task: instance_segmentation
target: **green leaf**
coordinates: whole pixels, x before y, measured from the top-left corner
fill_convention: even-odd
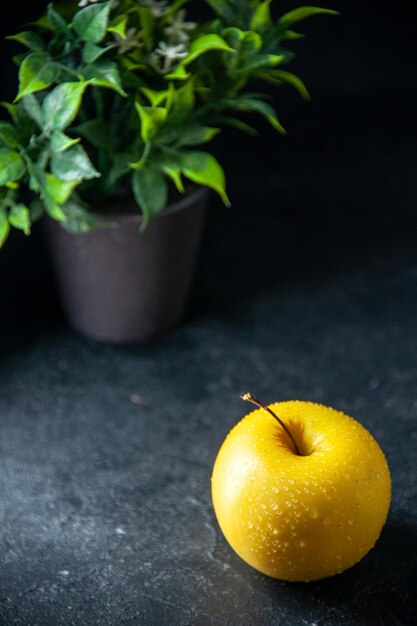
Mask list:
[[[130,72],[135,72],[138,70],[146,69],[146,65],[142,63],[136,62],[132,60],[126,56],[121,56],[119,55],[118,59],[122,66]]]
[[[18,229],[23,231],[25,235],[29,235],[31,230],[30,212],[27,206],[23,204],[14,204],[9,212],[8,219],[10,224],[14,227]]]
[[[25,164],[19,153],[8,148],[0,148],[0,185],[5,185],[6,183],[13,182],[20,179],[25,172]]]
[[[294,24],[309,17],[320,14],[338,15],[338,12],[333,10],[318,7],[310,6],[303,6],[288,12],[278,19],[277,24],[283,29],[288,29]]]
[[[45,173],[41,167],[36,163],[28,159],[27,163],[27,167],[29,175],[29,179],[28,183],[29,185],[29,189],[37,193],[42,193],[42,190],[46,184],[46,180]]]
[[[168,195],[168,189],[167,182],[163,174],[150,168],[144,167],[133,172],[132,177],[132,188],[135,199],[141,209],[143,216],[142,230],[146,227],[150,220],[161,212],[166,207]]]
[[[207,0],[207,4],[209,4],[216,13],[216,14],[227,21],[231,20],[235,17],[233,11],[233,6],[230,6],[232,3],[225,0]]]
[[[83,95],[88,83],[84,82],[66,82],[59,85],[52,90],[45,98],[42,105],[42,114],[45,121],[45,129],[47,132],[51,130],[61,130],[67,127],[75,118],[80,107]]]
[[[34,26],[36,26],[39,30],[48,32],[48,34],[52,32],[54,30],[50,23],[46,14],[45,14],[40,17],[40,18],[33,22],[30,22],[29,25]]]
[[[200,145],[208,142],[212,140],[220,131],[220,129],[203,126],[191,126],[182,131],[177,144],[179,146],[185,146]]]
[[[218,50],[230,52],[234,52],[234,50],[228,45],[224,39],[218,35],[214,34],[207,34],[195,39],[191,44],[189,54],[182,60],[182,65],[185,66],[189,64],[201,55],[212,50]]]
[[[94,167],[87,154],[81,145],[76,145],[63,152],[53,153],[51,159],[51,170],[53,175],[62,181],[80,181],[92,179],[100,176],[100,174]]]
[[[38,129],[36,125],[33,121],[27,114],[20,102],[17,104],[3,103],[2,104],[7,110],[12,120],[19,138],[19,143],[25,145],[29,143],[32,135],[37,133]]]
[[[189,78],[190,76],[185,67],[181,62],[180,64],[178,64],[174,71],[167,74],[163,77],[167,80],[185,80]]]
[[[135,105],[141,121],[141,136],[143,141],[146,142],[151,141],[155,136],[167,117],[167,109],[160,107],[152,107],[142,106],[138,103],[135,103]]]
[[[48,54],[35,52],[25,57],[19,69],[19,90],[15,102],[25,95],[45,89],[56,79],[58,71],[56,66]]]
[[[63,133],[59,130],[54,130],[51,135],[50,142],[51,148],[53,152],[63,152],[80,142],[80,138],[73,139],[69,137]]]
[[[265,0],[258,5],[255,9],[252,15],[250,22],[250,29],[255,31],[264,30],[272,25],[272,21],[270,9],[270,5],[272,0]]]
[[[116,33],[117,34],[124,39],[126,38],[126,28],[128,20],[128,15],[120,15],[111,21],[107,29],[108,32]]]
[[[36,33],[29,31],[23,31],[14,35],[6,37],[6,39],[16,41],[21,44],[25,46],[31,50],[37,52],[42,52],[45,47],[44,43],[40,36]]]
[[[304,100],[310,100],[310,96],[307,89],[302,81],[299,77],[292,73],[287,71],[281,70],[274,70],[269,74],[274,78],[278,80],[291,85],[296,89]]]
[[[135,155],[125,152],[127,153],[117,153],[114,155],[113,164],[110,170],[108,178],[111,185],[115,185],[119,179],[128,174],[131,170],[129,164],[135,157]]]
[[[123,90],[119,73],[116,63],[112,62],[107,59],[101,59],[95,63],[87,65],[83,71],[84,79],[93,85],[111,89],[123,96],[127,96],[126,92]]]
[[[48,23],[54,32],[68,39],[73,39],[73,35],[65,19],[54,9],[54,5],[52,3],[48,5],[47,14],[47,19]]]
[[[180,193],[184,193],[185,191],[183,183],[181,177],[181,169],[179,165],[173,164],[161,164],[161,168],[164,173],[173,181],[177,189]]]
[[[170,82],[170,107],[169,116],[171,124],[176,124],[181,123],[188,118],[195,105],[195,82],[194,77],[186,82],[183,86],[178,89],[174,89],[173,84]]]
[[[4,245],[5,241],[6,241],[10,231],[10,225],[8,219],[6,210],[2,208],[0,208],[0,248]]]
[[[163,102],[167,100],[169,94],[169,90],[164,90],[160,91],[142,87],[140,90],[147,98],[153,107],[157,107]]]
[[[82,9],[75,14],[73,20],[74,29],[80,38],[84,41],[89,41],[95,43],[100,42],[105,36],[108,24],[108,19],[112,4],[112,1],[103,3],[90,5]]]
[[[164,13],[164,19],[166,16],[170,16],[174,14],[185,4],[190,0],[174,0],[176,1],[170,3],[169,10],[165,15]]]
[[[243,31],[235,27],[229,27],[222,32],[222,35],[231,47],[234,52],[239,52],[240,56],[246,57],[255,53],[261,49],[262,45],[262,38],[258,33],[251,31]]]
[[[144,148],[141,156],[140,159],[134,162],[130,162],[129,165],[132,169],[141,169],[145,164],[150,154],[152,145],[151,142],[147,142],[144,144]]]
[[[101,149],[110,149],[112,145],[112,140],[109,131],[108,125],[103,120],[97,119],[92,119],[82,123],[72,128],[75,133],[79,134],[95,147]]]
[[[47,213],[54,219],[58,221],[65,221],[67,218],[60,205],[64,204],[69,198],[80,181],[75,180],[71,181],[64,181],[60,180],[51,174],[47,173],[45,177],[45,184],[41,196],[44,201]]]
[[[153,33],[156,23],[156,21],[151,12],[150,8],[145,6],[140,6],[136,9],[139,15],[139,20],[141,27],[142,40],[144,44],[146,49],[152,49],[153,39]]]
[[[305,37],[305,35],[292,30],[286,30],[282,32],[281,36],[281,40],[296,40],[301,39]]]
[[[46,198],[45,197],[44,202],[46,211],[50,217],[57,221],[61,222],[65,222],[67,218],[60,205]]]
[[[69,201],[62,206],[62,210],[66,217],[65,221],[62,225],[64,229],[68,232],[75,234],[85,233],[90,231],[93,229],[101,227],[109,227],[111,223],[100,221],[95,217],[81,205],[73,201]]]
[[[39,198],[35,198],[30,204],[30,217],[32,224],[37,221],[44,215],[45,211],[45,206],[44,202],[40,199]]]
[[[110,50],[114,48],[114,46],[110,45],[103,48],[98,46],[91,42],[86,42],[83,48],[82,54],[82,58],[83,62],[88,64],[96,61],[100,58]]]
[[[243,96],[239,99],[233,100],[232,99],[222,101],[231,109],[244,112],[256,112],[260,114],[277,130],[285,136],[286,132],[279,120],[273,107],[267,103],[263,101],[248,97]]]
[[[241,73],[246,74],[255,70],[263,68],[273,67],[285,60],[285,57],[281,55],[263,54],[254,54],[238,68],[236,70],[237,73]]]
[[[258,136],[258,131],[249,125],[242,121],[236,118],[229,116],[225,116],[223,115],[216,118],[216,123],[223,124],[236,128],[241,131],[253,137]]]
[[[18,146],[19,140],[17,132],[15,127],[11,123],[7,122],[0,121],[0,142],[2,142],[9,148],[14,148]]]
[[[215,158],[211,154],[194,150],[193,152],[186,152],[181,155],[181,168],[184,175],[190,180],[198,184],[210,187],[218,193],[226,206],[231,206],[225,190],[225,177],[223,169]]]
[[[25,111],[30,118],[42,129],[44,124],[41,107],[37,98],[33,93],[27,95],[22,97],[22,105]]]

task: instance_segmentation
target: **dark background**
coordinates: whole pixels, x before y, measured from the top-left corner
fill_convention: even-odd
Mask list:
[[[284,265],[284,275],[310,272],[319,279],[334,268],[359,261],[374,248],[388,254],[391,249],[397,256],[414,254],[414,238],[417,225],[415,176],[417,157],[417,128],[415,114],[417,101],[416,26],[410,15],[407,3],[384,0],[363,3],[333,0],[320,5],[339,10],[340,16],[317,16],[300,23],[298,30],[306,34],[306,38],[291,44],[297,55],[289,68],[300,76],[310,90],[312,101],[305,103],[289,86],[273,91],[278,115],[289,133],[283,138],[261,120],[254,120],[261,134],[256,139],[228,130],[212,146],[225,168],[232,208],[226,210],[214,196],[202,261],[213,281],[220,270],[231,294],[246,289],[246,283],[236,281],[236,271],[262,283],[273,258]],[[25,301],[40,303],[44,292],[48,323],[61,318],[39,230],[36,226],[29,242],[21,233],[13,233],[1,255],[0,272],[11,290],[25,294]],[[16,0],[8,4],[0,27],[3,34],[16,32],[42,12],[48,2],[36,0]],[[10,42],[4,42],[0,70],[0,100],[12,100],[16,91],[16,71],[9,58],[17,48]],[[284,1],[275,4],[279,12],[296,7],[296,2]],[[211,286],[204,283],[195,293],[194,308],[198,310],[201,293]],[[198,14],[205,7],[197,1],[193,10]],[[232,237],[238,247],[231,254],[230,243]],[[257,233],[263,229],[268,234],[257,240]],[[31,289],[35,289],[36,297],[31,299]],[[249,258],[246,252],[249,248],[254,253]]]
[[[289,133],[286,139],[274,134],[267,125],[257,120],[261,135],[258,141],[231,131],[217,141],[216,149],[226,168],[230,191],[237,219],[240,211],[239,200],[248,191],[256,197],[255,220],[265,202],[276,211],[276,215],[317,222],[323,227],[337,230],[348,223],[358,229],[401,228],[414,221],[415,188],[412,175],[416,153],[416,126],[414,119],[417,86],[416,55],[417,27],[411,17],[408,3],[389,0],[361,2],[330,0],[315,4],[339,10],[340,17],[317,16],[300,23],[297,29],[306,34],[306,38],[290,44],[297,56],[289,68],[304,80],[312,96],[312,103],[305,103],[287,86],[274,92],[279,117]],[[0,35],[16,32],[42,12],[48,2],[37,0],[16,0],[8,3],[0,27]],[[16,89],[16,71],[9,59],[17,48],[9,41],[2,44],[0,95],[2,100],[12,100]],[[297,6],[297,2],[286,0],[274,4],[279,13]],[[201,15],[203,3],[196,1],[193,12]],[[302,204],[296,200],[301,192],[304,196]]]
[[[227,209],[213,196],[189,319],[181,328],[149,345],[120,348],[97,344],[76,335],[66,326],[59,304],[39,224],[30,238],[14,232],[0,256],[0,625],[115,624],[217,626],[227,624],[266,626],[394,626],[414,624],[417,609],[416,494],[416,355],[417,318],[416,199],[417,127],[416,26],[404,1],[321,2],[342,12],[339,17],[316,17],[300,25],[307,38],[294,44],[298,56],[290,68],[306,82],[313,100],[306,104],[287,87],[276,93],[277,110],[289,134],[284,139],[260,121],[258,140],[230,132],[214,145],[227,173],[232,207]],[[393,497],[389,518],[376,548],[359,564],[340,576],[306,586],[273,581],[246,566],[227,546],[214,519],[209,488],[212,463],[226,433],[246,411],[237,394],[248,388],[266,401],[299,397],[334,406],[356,417],[376,436],[387,456],[393,478]],[[20,30],[46,3],[12,0],[4,6],[0,30],[9,33]],[[8,60],[14,46],[7,42],[1,50],[0,100],[12,99],[16,88],[15,73]],[[130,400],[136,392],[150,403],[141,407]],[[297,3],[279,1],[277,7],[293,8]]]

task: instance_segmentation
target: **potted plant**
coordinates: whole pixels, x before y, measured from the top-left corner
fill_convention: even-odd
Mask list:
[[[316,7],[299,7],[273,20],[269,0],[205,0],[213,16],[197,23],[187,17],[185,6],[194,4],[188,0],[81,0],[50,4],[45,15],[24,31],[8,38],[24,46],[25,51],[14,58],[19,67],[19,86],[15,102],[5,104],[9,120],[0,122],[0,245],[4,244],[11,226],[29,234],[33,222],[46,214],[50,243],[61,284],[61,295],[71,323],[84,334],[104,340],[122,342],[148,338],[176,324],[183,315],[204,216],[207,187],[216,191],[228,206],[223,168],[204,146],[228,125],[253,134],[254,130],[241,115],[253,112],[264,116],[278,132],[285,132],[265,93],[255,93],[248,88],[251,81],[293,85],[306,98],[308,94],[300,78],[280,67],[293,57],[284,44],[300,36],[292,26],[308,16],[335,11]]]

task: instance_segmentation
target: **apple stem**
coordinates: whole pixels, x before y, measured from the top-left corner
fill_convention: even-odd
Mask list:
[[[295,440],[290,431],[283,421],[267,406],[263,404],[250,393],[248,392],[240,395],[242,399],[250,402],[263,409],[276,419],[280,425],[284,430],[290,439],[297,455],[301,456],[301,454]]]

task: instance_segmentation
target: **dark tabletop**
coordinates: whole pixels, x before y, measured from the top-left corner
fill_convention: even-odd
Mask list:
[[[396,626],[414,624],[417,605],[416,447],[417,443],[417,258],[415,254],[415,140],[397,130],[405,123],[401,101],[386,104],[396,111],[397,127],[381,131],[384,117],[374,106],[348,100],[324,105],[316,98],[286,144],[241,143],[238,151],[226,145],[224,157],[233,167],[230,188],[234,209],[226,210],[213,202],[188,319],[179,329],[145,346],[119,348],[90,342],[71,332],[62,318],[39,232],[29,242],[16,235],[0,256],[1,322],[0,385],[0,623],[28,625],[167,625]],[[377,545],[363,561],[342,575],[308,585],[278,582],[252,570],[232,552],[219,531],[210,500],[210,476],[215,455],[228,430],[249,410],[237,394],[248,389],[266,402],[295,398],[322,402],[349,413],[369,428],[385,451],[392,473],[393,495],[388,520]]]

